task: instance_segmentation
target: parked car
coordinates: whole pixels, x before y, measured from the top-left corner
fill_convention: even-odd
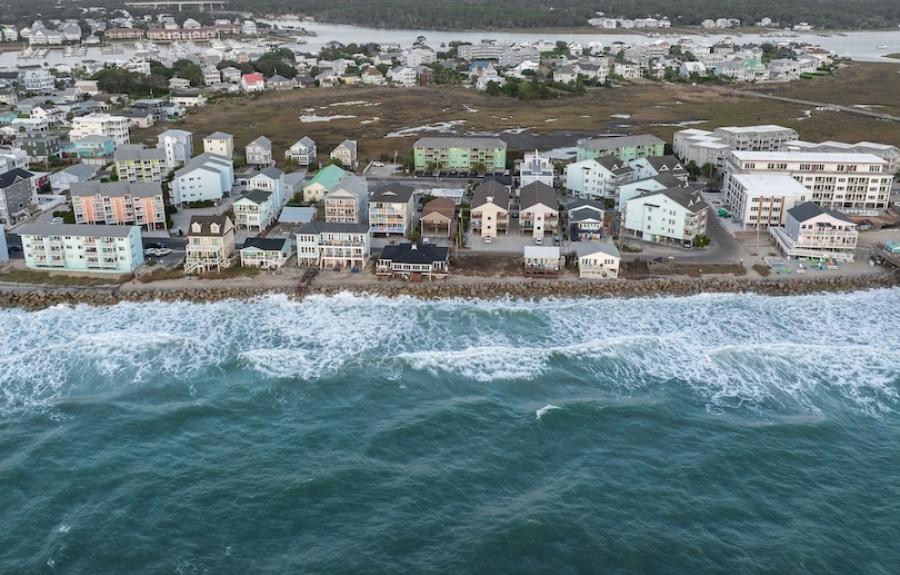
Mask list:
[[[56,225],[63,224],[64,222],[64,218],[60,217],[53,217],[50,221],[50,223]]]
[[[163,244],[159,242],[148,242],[144,244],[145,249],[162,249],[167,247]]]

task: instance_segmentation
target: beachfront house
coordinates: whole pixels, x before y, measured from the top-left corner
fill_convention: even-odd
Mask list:
[[[364,269],[368,264],[371,248],[368,225],[363,223],[310,222],[301,226],[296,232],[298,265],[302,267],[316,267],[322,269],[339,269],[350,268],[357,271]]]
[[[21,168],[15,168],[0,175],[0,224],[10,226],[27,217],[31,212],[32,208],[36,206],[37,202],[34,180],[34,174]]]
[[[529,277],[541,277],[554,276],[558,275],[562,266],[559,246],[541,246],[527,245],[523,247],[524,265],[524,274]]]
[[[376,274],[381,277],[399,278],[417,281],[424,279],[430,280],[447,277],[449,268],[449,249],[445,247],[440,247],[430,244],[402,243],[396,245],[384,246],[376,266]]]
[[[692,246],[697,237],[706,234],[709,206],[700,196],[699,192],[681,188],[668,188],[657,192],[649,192],[631,199],[624,206],[623,229],[624,233],[648,242],[682,244]]]
[[[788,257],[804,257],[843,261],[853,261],[858,238],[858,225],[839,212],[819,206],[811,202],[806,202],[787,210],[784,227],[770,227],[769,232],[782,252]]]
[[[184,268],[186,273],[202,273],[221,270],[230,266],[235,252],[235,233],[233,223],[229,217],[221,215],[219,216],[192,216],[188,229],[188,240]]]
[[[579,277],[586,279],[611,279],[618,278],[621,258],[619,251],[613,243],[592,241],[590,242],[578,242],[575,246],[578,263]]]
[[[240,251],[241,267],[256,267],[264,269],[277,269],[283,267],[291,255],[292,243],[290,238],[264,238],[256,237],[247,239]]]
[[[229,157],[225,157],[207,153],[192,158],[180,169],[176,171],[170,185],[172,203],[176,205],[192,204],[199,202],[218,202],[224,197],[230,195],[234,181],[233,160]]]

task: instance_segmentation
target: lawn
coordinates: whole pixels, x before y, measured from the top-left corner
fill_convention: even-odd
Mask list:
[[[196,141],[212,131],[223,130],[234,134],[238,151],[261,134],[273,140],[275,156],[281,163],[284,149],[306,134],[317,141],[320,158],[345,138],[358,139],[361,161],[378,159],[381,155],[406,157],[414,141],[424,133],[385,137],[400,129],[456,121],[459,133],[498,134],[509,142],[513,156],[529,148],[573,144],[579,136],[609,131],[654,134],[670,142],[673,132],[687,125],[708,129],[722,125],[779,124],[795,128],[803,139],[873,140],[900,146],[900,124],[846,113],[808,110],[808,106],[739,96],[713,86],[695,86],[644,81],[614,89],[597,88],[580,97],[528,102],[501,97],[489,97],[464,88],[433,87],[411,88],[344,87],[267,93],[248,97],[223,99],[189,115],[180,126],[197,134]],[[855,64],[832,75],[784,84],[753,85],[749,88],[791,97],[851,105],[875,105],[887,112],[900,107],[900,64]],[[133,140],[155,142],[156,135],[167,127],[162,125],[134,133]],[[300,122],[300,115],[353,116],[315,122]],[[614,114],[629,114],[627,119],[610,118]],[[523,136],[514,133],[523,128],[530,128]]]

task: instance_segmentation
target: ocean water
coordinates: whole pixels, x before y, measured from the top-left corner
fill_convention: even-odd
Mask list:
[[[0,311],[0,574],[463,573],[882,573],[898,573],[900,551],[900,288],[856,293],[779,298],[750,295],[712,295],[683,298],[516,301],[429,301],[351,296],[315,297],[299,303],[276,297],[208,304],[162,303]]]

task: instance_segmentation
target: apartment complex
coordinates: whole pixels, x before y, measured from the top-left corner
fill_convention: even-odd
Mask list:
[[[788,175],[795,179],[812,193],[809,200],[825,208],[864,213],[883,209],[888,206],[893,176],[888,171],[888,163],[881,158],[868,154],[805,152],[763,152],[733,151],[726,162],[723,186],[726,190],[734,186],[729,182],[732,177],[743,174],[764,173],[771,175]]]
[[[132,225],[145,230],[166,230],[165,209],[161,184],[153,182],[129,183],[124,181],[104,183],[97,181],[89,181],[80,183],[73,183],[70,188],[70,193],[76,224]]]
[[[146,148],[141,145],[119,145],[114,155],[114,159],[116,170],[119,180],[130,182],[162,182],[168,170],[165,151],[158,148]]]
[[[414,190],[411,186],[399,185],[389,185],[375,193],[370,199],[368,204],[370,233],[375,234],[383,234],[406,235],[412,224],[414,212]]]
[[[709,206],[698,193],[682,188],[669,188],[664,190],[643,194],[627,201],[624,206],[623,229],[630,235],[647,241],[660,243],[669,242],[692,244],[697,237],[706,233]]]
[[[370,253],[370,237],[367,224],[353,223],[310,222],[300,227],[296,233],[298,265],[323,269],[350,268],[361,270],[368,264]]]
[[[788,143],[797,139],[797,132],[792,129],[776,125],[758,125],[741,127],[722,127],[711,131],[696,129],[687,129],[676,132],[673,138],[673,152],[686,163],[692,162],[699,167],[709,164],[720,169],[731,151],[782,151]]]
[[[784,254],[789,257],[805,257],[853,261],[858,238],[857,225],[841,213],[808,202],[794,207],[787,211],[784,227],[771,227],[770,233]]]
[[[625,162],[639,158],[665,155],[665,143],[657,137],[647,134],[642,135],[601,138],[589,138],[577,140],[577,161],[580,161],[608,156],[614,156]]]
[[[124,274],[131,273],[143,263],[143,251],[139,227],[133,226],[87,225],[67,224],[27,224],[18,231],[22,241],[26,268],[38,270],[59,270],[79,272],[95,272]]]
[[[70,140],[74,140],[88,136],[103,136],[112,139],[117,145],[130,144],[130,118],[102,113],[97,113],[73,118],[72,127],[69,133]]]
[[[430,171],[434,169],[455,172],[468,172],[483,168],[485,172],[491,173],[504,172],[506,165],[507,144],[499,138],[469,137],[425,137],[416,141],[413,148],[415,171]]]
[[[797,140],[787,143],[785,147],[787,151],[840,153],[862,153],[869,154],[879,157],[887,162],[889,174],[898,174],[900,170],[900,149],[896,146],[864,141],[853,144],[833,141],[828,141],[817,143]]]
[[[785,175],[757,174],[737,174],[729,179],[723,191],[725,202],[731,211],[733,220],[745,226],[754,227],[782,226],[788,209],[810,200],[813,194],[792,177]]]

